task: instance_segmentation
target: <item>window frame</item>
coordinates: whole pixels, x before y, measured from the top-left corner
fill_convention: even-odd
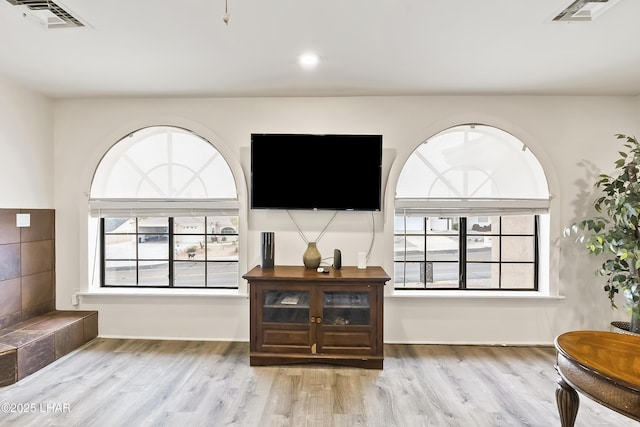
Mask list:
[[[234,260],[211,260],[207,258],[207,250],[203,260],[197,260],[185,261],[176,259],[174,249],[176,236],[203,236],[206,243],[209,237],[218,236],[224,237],[235,236],[239,246],[239,229],[235,233],[223,232],[209,233],[206,225],[207,219],[217,215],[205,216],[193,216],[191,217],[204,218],[205,227],[203,233],[175,233],[174,222],[175,217],[183,218],[191,216],[184,215],[167,217],[167,233],[153,233],[141,232],[139,226],[140,216],[130,217],[136,221],[135,232],[115,233],[107,233],[105,227],[105,217],[99,218],[99,224],[100,258],[100,288],[107,289],[127,288],[144,289],[154,288],[159,289],[210,289],[214,290],[229,289],[238,289],[238,283],[225,286],[208,286],[209,265],[217,263],[236,263],[234,277],[238,277],[239,269],[239,256]],[[167,258],[160,260],[168,262],[168,280],[166,285],[157,284],[157,285],[140,284],[140,261],[153,261],[153,259],[140,259],[138,247],[140,243],[140,236],[148,235],[167,235]],[[136,248],[136,258],[106,258],[106,240],[108,235],[135,236]],[[135,285],[117,284],[106,284],[106,265],[108,261],[127,261],[135,263]],[[204,280],[201,286],[181,286],[175,284],[176,277],[175,270],[176,263],[186,263],[184,262],[202,263],[204,267]],[[239,218],[238,214],[232,215],[227,212],[225,216]]]
[[[120,289],[137,294],[161,294],[164,289],[167,295],[197,294],[214,295],[210,290],[220,290],[219,295],[244,294],[247,286],[241,281],[240,272],[246,266],[246,210],[238,198],[238,188],[243,188],[244,176],[239,166],[227,158],[230,153],[222,147],[202,135],[208,133],[205,128],[198,132],[179,125],[158,124],[143,127],[127,133],[108,148],[95,168],[89,192],[88,209],[88,229],[89,251],[94,253],[89,260],[89,288],[99,293],[115,293]],[[176,276],[172,270],[171,283],[156,285],[140,284],[137,278],[134,285],[104,285],[106,280],[104,264],[106,257],[104,242],[103,218],[172,217],[209,217],[213,216],[236,217],[232,222],[233,233],[216,229],[220,237],[233,237],[237,252],[221,254],[235,258],[231,260],[205,260],[204,263],[233,262],[236,266],[219,286],[209,286],[205,280],[201,286],[176,286]],[[202,164],[203,155],[192,158],[196,163],[192,165],[189,157],[175,155],[176,151],[189,146],[175,145],[182,140],[174,137],[179,134],[191,139],[188,143],[199,142],[205,151],[209,153],[207,146],[211,148],[211,156]],[[168,186],[167,191],[154,193],[130,193],[132,186],[140,190],[140,182],[150,182],[150,170],[157,170],[168,165],[165,175],[156,174],[154,178],[164,185],[167,182],[176,183],[176,187]],[[158,138],[164,145],[160,146],[164,162],[147,162],[148,150],[143,152],[138,149],[138,156],[130,156],[136,145],[149,137]],[[138,166],[133,180],[127,180],[124,187],[108,187],[114,168],[121,161]],[[193,173],[187,180],[205,182],[204,190],[191,193],[184,191],[187,181],[183,174],[177,177],[171,174],[173,169]],[[213,161],[218,162],[213,170],[222,179],[212,179],[210,166]],[[166,262],[173,258],[173,250],[167,241],[169,249]],[[171,239],[190,234],[172,232]],[[136,254],[136,271],[140,259]],[[192,152],[187,149],[182,149],[182,154]],[[173,263],[173,259],[168,268],[173,269]]]
[[[423,259],[407,261],[406,252],[402,260],[397,259],[394,251],[394,291],[400,292],[409,291],[474,291],[489,292],[493,291],[504,292],[510,291],[521,292],[539,292],[540,238],[539,214],[530,214],[533,218],[533,234],[519,233],[504,233],[502,225],[503,217],[508,215],[491,215],[499,218],[499,232],[488,234],[493,237],[498,237],[501,241],[498,261],[469,261],[467,251],[468,234],[467,223],[469,216],[456,216],[458,228],[456,235],[458,242],[458,255],[456,261],[441,261],[428,259],[427,242],[427,236],[443,235],[443,233],[428,234],[427,220],[431,216],[421,215],[423,226],[420,232],[407,233],[406,227],[403,228],[403,233],[399,234],[395,228],[393,232],[394,242],[397,237],[416,236],[423,238]],[[533,237],[533,261],[503,261],[502,246],[503,237]],[[467,287],[467,280],[468,276],[467,271],[468,264],[497,264],[499,269],[499,287]],[[436,263],[458,263],[458,287],[428,286],[427,277],[427,265]],[[533,286],[525,288],[503,287],[502,282],[503,278],[502,267],[508,264],[533,264]],[[414,283],[422,283],[424,286],[406,286],[406,268],[407,264],[419,264],[420,276],[424,281]],[[400,287],[397,280],[398,276],[396,273],[398,265],[403,265],[403,280]],[[396,211],[393,224],[398,216]],[[451,218],[451,216],[440,217],[445,218]],[[406,218],[407,214],[401,217]]]
[[[550,295],[558,290],[549,288],[550,258],[549,225],[552,199],[547,174],[536,155],[529,148],[527,143],[511,133],[492,125],[469,122],[455,124],[443,130],[438,130],[412,150],[398,167],[393,196],[389,198],[394,208],[390,218],[394,227],[391,237],[391,266],[394,272],[394,286],[389,295],[501,295]],[[466,228],[458,236],[459,241],[444,243],[452,252],[455,248],[460,273],[456,284],[445,287],[427,287],[433,269],[423,265],[421,276],[415,268],[401,270],[396,277],[398,261],[405,263],[406,259],[423,257],[425,261],[429,258],[426,252],[426,234],[412,242],[407,242],[410,253],[402,254],[403,248],[396,252],[398,232],[397,216],[432,217],[477,217],[482,216],[505,217],[509,215],[529,215],[534,217],[534,235],[524,243],[526,252],[521,252],[517,246],[504,248],[507,258],[500,259],[501,272],[500,288],[487,281],[487,287],[479,275],[477,281],[469,280],[469,266],[478,261],[494,259],[477,257],[466,251]],[[455,281],[454,269],[442,270],[437,274],[442,282]],[[512,262],[522,260],[531,260],[533,267],[503,269]],[[405,283],[413,284],[404,277],[416,280],[417,285],[405,287]],[[476,172],[485,172],[485,179],[479,179]],[[523,289],[519,283],[533,283]],[[479,271],[482,276],[487,276],[487,272]]]

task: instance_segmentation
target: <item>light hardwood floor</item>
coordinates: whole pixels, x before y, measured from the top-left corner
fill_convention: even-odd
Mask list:
[[[248,343],[103,339],[98,338],[16,384],[0,389],[0,426],[132,426],[303,426],[386,427],[451,426],[455,427],[530,426],[552,427],[560,425],[554,396],[556,376],[554,368],[555,351],[551,348],[420,345],[385,345],[384,370],[369,370],[323,365],[305,365],[266,367],[250,367],[248,363]],[[581,403],[576,426],[638,426],[638,424],[581,396]]]

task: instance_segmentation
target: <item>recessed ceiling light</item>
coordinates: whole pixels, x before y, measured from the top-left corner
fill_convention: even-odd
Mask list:
[[[302,54],[299,58],[299,62],[302,67],[306,69],[310,69],[314,68],[318,65],[319,61],[319,58],[317,54],[310,52],[309,52]]]

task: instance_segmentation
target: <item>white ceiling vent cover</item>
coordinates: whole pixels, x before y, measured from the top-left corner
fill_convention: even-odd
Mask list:
[[[48,28],[57,28],[84,27],[85,25],[78,17],[73,14],[65,7],[60,4],[50,0],[6,0],[11,4],[15,6],[20,6],[25,8],[24,15],[35,20],[42,25]]]
[[[553,18],[553,21],[566,22],[587,22],[592,21],[620,0],[575,0]]]

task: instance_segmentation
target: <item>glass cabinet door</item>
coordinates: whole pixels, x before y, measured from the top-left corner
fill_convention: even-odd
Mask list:
[[[369,299],[369,292],[363,291],[323,291],[323,315],[322,324],[326,325],[365,326],[370,324],[371,309]]]
[[[310,319],[309,298],[309,291],[295,290],[265,290],[263,294],[264,295],[262,315],[263,315],[262,322],[267,323],[308,324]]]

